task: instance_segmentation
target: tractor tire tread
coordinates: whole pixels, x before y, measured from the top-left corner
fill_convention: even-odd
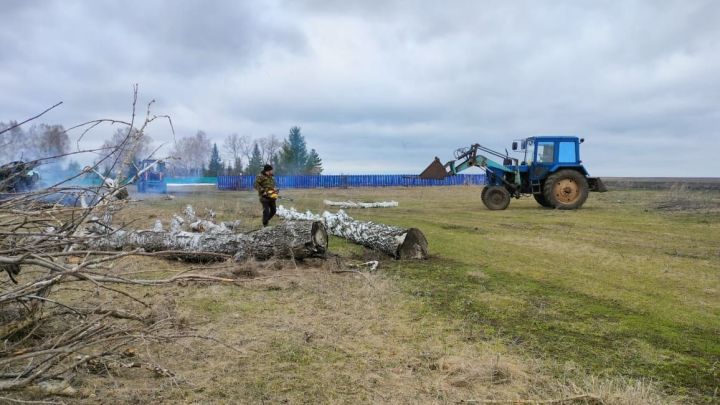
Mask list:
[[[587,199],[589,192],[589,186],[586,177],[581,173],[575,170],[569,169],[562,169],[550,175],[545,181],[543,187],[543,195],[549,204],[556,209],[567,210],[580,209]],[[570,179],[578,185],[579,189],[579,195],[574,201],[567,203],[561,201],[556,197],[554,188],[555,188],[556,183],[566,179]]]
[[[511,194],[505,187],[501,186],[490,186],[485,188],[481,194],[481,198],[485,206],[490,210],[503,210],[507,208],[510,202],[511,198]]]
[[[546,199],[544,194],[533,194],[534,199],[535,199],[538,204],[545,208],[556,208]]]

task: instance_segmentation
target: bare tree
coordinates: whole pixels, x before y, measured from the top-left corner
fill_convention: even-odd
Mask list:
[[[243,141],[241,144],[241,153],[243,157],[245,157],[246,161],[249,162],[252,156],[253,147],[255,142],[249,135],[244,135],[243,137]]]
[[[65,155],[69,150],[70,144],[69,137],[64,129],[61,125],[48,125],[44,124],[36,125],[32,125],[29,129],[24,130],[14,122],[7,123],[9,124],[0,123],[0,157],[3,161],[12,160],[26,160],[24,161]]]
[[[16,121],[10,121],[8,124],[0,122],[0,158],[3,162],[8,161],[20,160],[26,157],[29,138],[23,129],[17,125]]]
[[[48,125],[42,124],[39,126],[40,132],[37,142],[39,157],[47,157],[63,155],[69,151],[70,145],[69,137],[61,125]]]
[[[251,138],[247,135],[243,135],[241,136],[234,132],[226,137],[223,144],[223,148],[226,153],[235,166],[242,165],[241,156],[244,156],[248,162],[249,160],[249,153],[251,153],[252,145]],[[235,167],[235,171],[239,171],[239,167]]]
[[[266,137],[258,139],[257,141],[261,151],[262,158],[264,162],[270,162],[274,160],[280,149],[282,145],[282,142],[276,135],[272,134]]]
[[[172,169],[175,174],[182,175],[200,175],[203,168],[209,160],[212,147],[211,143],[205,132],[199,130],[194,137],[184,137],[177,140],[171,153],[173,157],[177,158],[172,165]]]
[[[233,162],[240,157],[242,153],[242,149],[243,137],[242,137],[236,133],[233,133],[225,137],[223,144],[223,150]]]
[[[124,128],[118,128],[113,134],[111,139],[105,141],[102,146],[103,149],[110,151],[110,159],[107,160],[106,168],[108,168],[116,162],[121,162],[129,160],[133,162],[142,157],[147,157],[151,152],[151,146],[152,140],[149,135],[145,134],[138,139],[136,150],[133,152],[133,145],[127,142],[128,130]],[[138,129],[132,128],[129,133],[133,136],[137,136]]]

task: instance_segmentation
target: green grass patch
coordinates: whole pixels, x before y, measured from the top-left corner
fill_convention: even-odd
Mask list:
[[[573,213],[539,209],[525,201],[513,202],[508,210],[500,212],[462,210],[460,206],[440,214],[429,211],[411,218],[395,217],[395,221],[421,227],[428,236],[434,259],[420,263],[393,263],[391,270],[407,292],[426,303],[425,309],[464,321],[469,339],[501,339],[513,348],[537,357],[578,364],[591,373],[657,380],[670,393],[708,399],[714,398],[720,377],[720,279],[720,219],[703,211],[667,213],[652,208],[658,192],[607,193],[603,202],[590,201],[585,209]],[[618,203],[609,199],[614,193]]]
[[[597,374],[620,374],[631,377],[658,379],[669,390],[677,393],[712,396],[720,374],[714,363],[720,356],[720,344],[717,339],[717,331],[711,327],[691,328],[627,308],[616,301],[600,299],[577,292],[551,282],[533,280],[483,267],[482,272],[488,276],[480,279],[468,274],[478,272],[478,268],[436,259],[425,263],[394,266],[393,273],[405,281],[408,293],[423,299],[431,310],[467,321],[469,338],[490,339],[501,338],[510,345],[542,357],[548,356],[559,362],[571,361],[584,366],[590,372]]]

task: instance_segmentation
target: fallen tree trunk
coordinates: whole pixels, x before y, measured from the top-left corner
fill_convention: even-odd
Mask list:
[[[87,241],[88,248],[100,250],[125,250],[142,249],[148,252],[173,251],[172,257],[190,260],[197,260],[207,253],[219,253],[233,255],[239,261],[250,259],[266,260],[272,257],[301,259],[311,257],[321,257],[326,253],[328,240],[325,225],[319,221],[289,221],[274,227],[269,227],[247,234],[237,234],[229,232],[205,232],[201,233],[183,232],[169,232],[149,230],[140,230],[134,231],[118,230]]]
[[[359,221],[354,219],[341,210],[334,214],[325,211],[321,217],[310,212],[301,213],[293,209],[288,210],[281,206],[278,209],[278,215],[289,220],[322,220],[325,224],[329,233],[349,240],[353,242],[384,253],[398,259],[426,259],[428,254],[428,243],[423,233],[418,228],[411,228],[407,229],[368,221]]]
[[[427,259],[427,241],[423,233],[417,227],[408,229],[365,221],[359,221],[354,219],[341,210],[337,214],[323,213],[325,223],[332,234],[345,238],[353,242],[387,254],[397,259]]]
[[[337,207],[342,209],[353,208],[378,208],[397,207],[399,202],[394,201],[372,202],[363,202],[345,201],[341,201],[337,202],[328,200],[324,200],[324,204],[328,206]]]

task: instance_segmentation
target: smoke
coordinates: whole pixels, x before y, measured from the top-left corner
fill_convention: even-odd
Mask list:
[[[30,126],[26,131],[21,127],[17,127],[0,135],[0,143],[3,147],[0,150],[0,158],[3,161],[16,161],[20,160],[27,161],[39,159],[45,159],[57,156],[61,156],[68,152],[70,142],[69,138],[62,125],[54,125],[41,124]],[[7,124],[0,122],[0,131],[16,124],[14,121]],[[62,161],[62,157],[57,159]]]
[[[39,174],[39,183],[35,186],[48,187],[77,176],[71,183],[81,185],[88,185],[98,181],[86,175],[78,176],[82,170],[80,164],[66,156],[70,150],[70,139],[62,125],[35,124],[26,129],[18,127],[0,134],[0,165],[18,161],[28,162],[39,161],[37,165],[31,169],[28,175]],[[0,122],[0,131],[15,126],[16,122],[11,121],[7,123]]]

